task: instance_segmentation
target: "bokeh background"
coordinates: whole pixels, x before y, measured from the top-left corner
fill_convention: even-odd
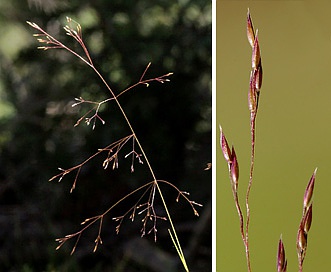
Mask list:
[[[211,271],[211,171],[204,171],[205,165],[211,161],[211,2],[204,0],[179,1],[145,0],[133,1],[39,0],[0,2],[0,246],[0,271],[178,271],[178,257],[167,232],[168,225],[159,221],[157,244],[152,235],[144,239],[140,238],[141,218],[137,217],[135,222],[125,221],[118,236],[115,232],[116,224],[110,218],[120,215],[134,204],[130,201],[124,203],[105,220],[102,233],[103,243],[93,255],[92,251],[97,233],[97,225],[84,233],[73,256],[69,254],[75,241],[70,241],[57,252],[55,239],[80,229],[80,224],[85,218],[100,214],[120,198],[151,179],[145,165],[136,165],[134,174],[130,174],[130,161],[124,159],[125,151],[119,159],[119,170],[102,169],[103,155],[82,169],[75,192],[68,194],[75,175],[66,176],[61,183],[47,181],[58,172],[57,167],[67,168],[75,165],[113,141],[128,134],[123,118],[111,103],[102,108],[100,113],[106,124],[97,123],[95,131],[83,124],[74,128],[76,121],[87,111],[88,107],[71,108],[74,98],[79,96],[99,101],[107,97],[108,92],[89,68],[71,55],[63,51],[44,51],[35,49],[39,45],[31,35],[36,32],[24,22],[28,20],[35,22],[79,50],[62,29],[67,15],[81,23],[85,40],[96,65],[114,90],[118,92],[138,81],[147,64],[153,62],[146,76],[153,77],[174,71],[171,82],[164,84],[151,84],[148,88],[141,86],[121,97],[121,101],[152,164],[157,177],[171,182],[180,188],[191,193],[190,198],[205,205],[199,209],[200,217],[195,217],[187,203],[175,201],[177,194],[168,187],[162,187],[180,239],[192,271]],[[163,214],[161,202],[156,198],[156,208]]]
[[[330,235],[331,187],[331,128],[330,124],[331,112],[331,26],[330,15],[331,3],[327,1],[223,1],[217,0],[217,125],[221,124],[230,145],[234,144],[239,161],[240,171],[239,188],[243,202],[249,175],[250,145],[249,118],[247,98],[251,60],[251,49],[246,38],[246,14],[249,7],[255,28],[258,32],[264,73],[257,120],[255,175],[250,201],[251,206],[250,242],[252,271],[275,271],[278,240],[282,234],[288,261],[288,271],[297,271],[296,239],[297,231],[302,212],[302,205],[304,190],[315,168],[318,167],[317,178],[315,186],[313,210],[313,222],[308,237],[308,248],[304,266],[304,271],[328,271],[329,267],[331,239]],[[227,167],[217,141],[217,271],[246,271],[245,255],[239,231],[239,220],[235,209],[227,171]]]

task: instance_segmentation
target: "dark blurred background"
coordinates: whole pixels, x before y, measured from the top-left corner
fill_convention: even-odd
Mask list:
[[[138,81],[147,64],[153,62],[145,77],[155,77],[170,72],[175,72],[168,84],[152,83],[148,88],[140,86],[122,96],[120,100],[152,164],[157,178],[169,181],[183,190],[190,192],[190,198],[205,205],[197,208],[201,217],[194,216],[190,206],[183,201],[176,202],[177,193],[167,185],[162,187],[191,271],[211,271],[211,171],[203,171],[207,163],[211,161],[211,2],[205,0],[171,1],[156,0],[122,1],[15,0],[0,2],[0,242],[0,271],[183,271],[169,236],[166,222],[158,221],[158,239],[155,244],[153,234],[140,239],[141,218],[137,217],[135,221],[125,220],[118,236],[115,232],[116,223],[111,218],[122,214],[134,204],[134,198],[124,202],[105,219],[102,233],[103,243],[96,252],[92,253],[98,229],[98,224],[84,232],[74,255],[69,256],[75,240],[70,240],[57,252],[55,239],[79,230],[84,219],[100,214],[119,199],[138,187],[151,180],[146,164],[141,165],[135,164],[135,173],[130,173],[130,161],[123,158],[129,148],[120,153],[118,170],[102,169],[102,155],[83,167],[74,193],[69,192],[75,177],[74,173],[65,177],[61,183],[47,181],[58,172],[57,167],[68,168],[81,162],[101,148],[128,134],[128,129],[118,109],[110,103],[103,107],[100,114],[107,124],[97,123],[95,130],[83,123],[74,129],[74,124],[90,108],[86,106],[71,108],[76,96],[99,101],[108,97],[108,91],[89,67],[73,56],[62,50],[37,51],[38,42],[31,35],[37,32],[26,24],[26,20],[35,22],[76,50],[80,50],[62,29],[67,15],[82,25],[84,38],[95,64],[115,92],[119,92]],[[163,213],[161,200],[156,198],[155,208]]]

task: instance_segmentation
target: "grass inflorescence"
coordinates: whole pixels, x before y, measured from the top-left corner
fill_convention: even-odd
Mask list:
[[[250,11],[248,10],[246,22],[246,30],[248,41],[252,49],[250,78],[249,82],[248,101],[248,107],[250,114],[250,123],[251,149],[249,179],[245,197],[245,210],[241,206],[238,195],[239,179],[239,163],[234,146],[230,147],[221,126],[220,127],[220,144],[223,155],[227,163],[228,167],[230,183],[236,209],[238,214],[240,225],[240,233],[245,249],[246,263],[248,272],[252,272],[250,253],[249,230],[251,213],[250,208],[250,193],[253,183],[255,157],[256,121],[259,103],[260,93],[262,85],[262,64],[260,48],[258,37],[258,31],[254,29]],[[303,203],[303,213],[298,230],[296,242],[299,268],[299,272],[303,272],[303,262],[306,256],[308,232],[311,226],[312,220],[312,199],[317,168],[315,169],[305,191]],[[278,246],[276,267],[278,272],[286,272],[287,268],[287,261],[285,253],[285,248],[282,237],[278,241]]]
[[[165,184],[173,188],[178,196],[174,199],[178,202],[181,199],[185,200],[191,208],[195,216],[200,216],[196,208],[202,205],[190,199],[189,193],[181,190],[171,182],[156,178],[153,168],[144,150],[126,113],[119,100],[122,95],[132,90],[139,85],[143,85],[147,87],[153,83],[165,83],[170,81],[171,72],[150,79],[146,75],[151,66],[151,62],[147,64],[138,81],[134,84],[119,92],[115,92],[107,82],[94,64],[89,51],[85,44],[82,33],[82,28],[80,24],[67,16],[67,23],[64,27],[64,32],[75,40],[83,51],[79,53],[56,38],[35,23],[27,21],[27,23],[38,32],[34,35],[41,44],[38,48],[42,50],[64,49],[78,58],[94,71],[108,91],[109,97],[101,101],[92,101],[81,97],[75,98],[75,102],[72,107],[84,105],[89,109],[79,118],[74,126],[77,126],[84,122],[89,125],[94,129],[98,123],[105,125],[106,123],[100,113],[100,107],[106,103],[115,103],[119,109],[125,122],[129,129],[130,133],[104,147],[100,148],[92,155],[85,159],[80,163],[72,167],[66,169],[58,168],[60,172],[49,179],[51,181],[55,180],[60,181],[69,174],[74,173],[74,179],[70,191],[71,193],[76,188],[81,170],[85,165],[98,156],[102,154],[107,154],[102,164],[103,168],[106,169],[110,166],[113,169],[119,168],[119,157],[122,156],[131,160],[130,172],[134,172],[136,163],[146,165],[150,174],[150,179],[139,187],[121,198],[101,214],[85,219],[81,224],[81,228],[76,232],[69,234],[57,239],[58,245],[56,249],[61,248],[68,240],[75,239],[71,254],[75,252],[79,241],[85,230],[94,224],[98,224],[98,230],[96,238],[94,242],[94,251],[103,243],[102,238],[102,230],[105,216],[109,214],[118,204],[129,199],[133,195],[140,194],[137,201],[134,202],[129,209],[120,215],[111,217],[117,224],[115,232],[119,234],[123,221],[126,219],[134,221],[138,214],[141,218],[141,237],[152,233],[156,242],[157,238],[157,224],[158,220],[169,221],[169,234],[175,248],[185,270],[189,270],[177,233],[161,189],[159,184]],[[165,216],[159,214],[155,206],[156,194],[160,198],[165,212]],[[127,145],[131,145],[131,151],[122,155],[122,148]]]

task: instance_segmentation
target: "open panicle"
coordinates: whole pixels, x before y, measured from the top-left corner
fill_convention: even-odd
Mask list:
[[[130,172],[134,172],[135,161],[146,166],[152,180],[141,185],[136,189],[122,197],[100,215],[89,218],[82,222],[82,228],[78,231],[55,240],[59,243],[57,250],[70,239],[75,238],[76,240],[71,253],[75,252],[79,241],[84,231],[91,226],[98,222],[99,226],[93,251],[95,252],[102,243],[101,235],[104,222],[104,217],[112,211],[115,206],[133,196],[140,194],[140,196],[128,210],[121,215],[112,218],[118,223],[115,229],[117,234],[119,233],[123,220],[127,218],[132,221],[138,216],[142,217],[141,222],[142,226],[141,231],[141,236],[153,233],[155,242],[157,239],[157,224],[158,220],[164,220],[169,222],[169,229],[170,237],[173,242],[183,266],[187,272],[188,268],[169,210],[161,189],[158,183],[164,183],[175,189],[180,196],[191,205],[194,215],[199,216],[198,212],[194,206],[202,206],[202,205],[188,198],[187,193],[178,189],[175,185],[167,181],[157,179],[150,162],[142,146],[128,117],[119,100],[121,96],[139,85],[144,85],[147,87],[152,83],[165,83],[170,81],[171,72],[156,77],[148,78],[146,75],[152,64],[148,63],[138,81],[121,91],[115,92],[110,86],[94,64],[89,51],[84,41],[83,36],[82,28],[80,24],[67,16],[67,23],[64,27],[64,31],[78,43],[83,52],[83,55],[77,52],[66,45],[50,34],[37,24],[31,22],[27,22],[31,27],[35,29],[38,33],[34,35],[43,46],[37,47],[44,50],[55,49],[63,49],[71,53],[91,68],[101,81],[108,92],[109,97],[99,102],[85,99],[83,97],[75,98],[75,102],[72,107],[87,105],[91,108],[76,121],[75,128],[83,121],[88,125],[92,124],[92,130],[94,130],[98,121],[105,126],[106,122],[100,115],[100,107],[106,103],[115,103],[122,115],[124,121],[131,133],[125,136],[103,148],[101,148],[92,155],[76,166],[67,169],[59,168],[60,173],[52,177],[49,181],[56,180],[61,181],[64,177],[70,173],[75,172],[75,177],[70,192],[75,189],[81,169],[89,162],[96,157],[102,154],[107,154],[102,164],[103,168],[106,170],[111,162],[113,170],[119,168],[119,161],[120,153],[125,145],[131,141],[133,147],[123,158],[131,158]],[[161,201],[164,209],[164,214],[160,215],[158,210],[156,210],[155,205],[156,198]]]

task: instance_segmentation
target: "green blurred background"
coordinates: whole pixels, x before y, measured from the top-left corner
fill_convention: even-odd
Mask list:
[[[66,15],[81,23],[86,44],[89,48],[94,62],[114,90],[118,92],[138,81],[147,64],[153,62],[146,76],[153,77],[174,71],[170,82],[164,84],[152,83],[148,88],[141,86],[123,95],[120,99],[153,166],[157,178],[168,180],[180,188],[191,193],[191,198],[205,206],[198,209],[201,216],[195,218],[188,204],[175,202],[177,193],[166,186],[162,187],[167,202],[192,271],[211,271],[211,171],[203,171],[207,163],[211,161],[211,2],[206,0],[179,1],[149,0],[98,0],[94,1],[82,0],[14,0],[0,2],[0,240],[0,271],[174,271],[181,267],[164,222],[158,221],[158,239],[156,244],[152,235],[140,240],[141,218],[137,217],[133,224],[128,220],[124,222],[119,235],[115,233],[116,224],[110,219],[127,211],[133,204],[133,200],[126,202],[105,219],[103,230],[103,245],[93,254],[94,241],[97,234],[97,226],[84,233],[73,256],[69,254],[75,241],[70,241],[57,252],[55,239],[78,230],[82,221],[86,218],[100,214],[120,198],[151,179],[145,165],[135,165],[135,174],[130,174],[130,161],[123,158],[130,150],[128,146],[119,159],[120,169],[104,171],[102,167],[104,156],[94,160],[82,169],[75,192],[68,194],[75,175],[66,176],[61,183],[47,181],[58,172],[57,167],[68,168],[81,162],[101,148],[128,134],[128,130],[120,113],[111,103],[101,109],[100,114],[107,124],[103,126],[98,121],[94,131],[84,124],[74,128],[74,124],[89,108],[71,109],[75,96],[98,101],[106,98],[108,92],[89,68],[71,55],[61,50],[47,51],[37,50],[38,43],[31,35],[36,32],[24,22],[28,20],[35,22],[79,51],[62,29]],[[160,214],[164,214],[160,200],[156,199],[156,209]]]
[[[326,1],[217,1],[217,125],[221,124],[230,145],[234,144],[239,161],[240,171],[239,188],[243,205],[244,196],[248,179],[250,150],[249,114],[247,104],[247,97],[251,58],[251,49],[246,38],[246,14],[249,7],[255,29],[259,30],[259,39],[264,73],[257,120],[255,175],[251,196],[251,213],[250,242],[252,271],[276,271],[276,258],[278,241],[282,233],[288,262],[288,271],[297,271],[296,240],[297,231],[302,212],[302,201],[305,188],[316,166],[318,167],[317,180],[315,185],[312,226],[308,236],[308,250],[304,265],[304,271],[329,271],[330,248],[331,240],[330,234],[331,188],[330,178],[331,174],[331,128],[330,124],[331,112],[331,23],[330,18],[331,2]],[[239,231],[239,221],[235,208],[228,178],[227,167],[217,141],[217,271],[246,271],[244,249]]]

